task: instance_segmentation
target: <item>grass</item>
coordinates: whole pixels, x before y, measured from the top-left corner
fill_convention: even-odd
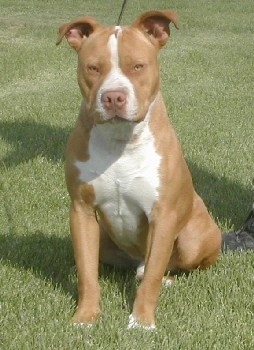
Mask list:
[[[68,225],[68,211],[69,199],[65,188],[63,166],[65,145],[76,118],[81,98],[76,81],[76,56],[65,43],[56,49],[57,28],[60,24],[83,14],[92,15],[105,24],[116,22],[122,1],[78,1],[22,1],[0,0],[1,10],[0,18],[1,98],[0,124],[0,349],[7,349],[142,349],[215,349],[248,350],[254,348],[253,309],[253,253],[221,256],[216,266],[207,271],[180,278],[171,289],[162,289],[157,315],[157,333],[149,333],[138,330],[125,331],[136,287],[133,271],[123,272],[103,268],[100,276],[103,314],[97,325],[90,329],[70,326],[69,321],[76,304],[76,278],[73,269],[74,262]],[[173,29],[170,42],[161,53],[162,88],[169,112],[182,143],[185,155],[191,169],[195,185],[223,231],[238,227],[244,219],[253,201],[253,156],[254,152],[253,133],[253,30],[253,0],[198,0],[172,0],[169,5],[167,1],[129,1],[122,23],[129,23],[145,10],[169,8],[176,9],[180,17],[180,31]]]

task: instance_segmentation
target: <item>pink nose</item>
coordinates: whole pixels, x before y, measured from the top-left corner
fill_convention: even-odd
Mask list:
[[[126,94],[124,92],[120,91],[109,91],[102,94],[102,102],[106,110],[110,112],[114,112],[117,113],[122,111],[126,104],[127,100]]]

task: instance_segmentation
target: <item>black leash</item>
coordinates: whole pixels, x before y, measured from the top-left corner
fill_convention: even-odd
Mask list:
[[[118,18],[117,25],[117,27],[120,23],[123,15],[124,10],[126,6],[127,0],[124,0],[122,6],[120,14]]]

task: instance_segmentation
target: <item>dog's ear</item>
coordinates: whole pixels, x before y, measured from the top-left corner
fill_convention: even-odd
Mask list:
[[[175,11],[151,11],[145,13],[138,18],[132,25],[142,31],[149,35],[154,43],[158,45],[160,48],[165,45],[170,35],[169,23],[170,25],[171,21],[178,30],[178,22],[177,15]]]
[[[62,25],[59,29],[59,37],[56,43],[56,46],[60,44],[64,36],[65,36],[70,46],[77,51],[79,50],[82,44],[83,40],[93,33],[97,28],[101,27],[101,25],[92,17],[87,17],[89,16],[85,17],[82,17],[74,20],[68,23]]]

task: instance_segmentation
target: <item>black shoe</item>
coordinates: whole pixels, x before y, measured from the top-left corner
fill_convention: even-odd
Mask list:
[[[240,229],[237,231],[225,233],[222,236],[222,252],[231,251],[236,251],[240,252],[241,251],[254,250],[254,205],[253,208],[249,214],[246,220]]]

